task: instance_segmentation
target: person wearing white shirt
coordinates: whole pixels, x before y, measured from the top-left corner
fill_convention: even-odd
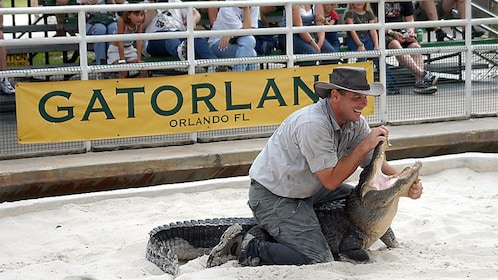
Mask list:
[[[145,33],[164,32],[170,32],[185,31],[187,26],[187,18],[188,8],[182,9],[150,10],[147,11],[144,23],[145,29]],[[146,40],[144,49],[148,55],[162,57],[171,56],[176,57],[181,60],[187,60],[187,42],[186,38],[172,38],[170,39]],[[211,51],[205,38],[194,38],[194,43],[195,59],[215,59],[217,58]],[[195,8],[193,11],[193,18],[195,25],[200,21],[201,17],[200,13]],[[168,0],[169,3],[181,2],[181,0]],[[155,0],[146,2],[154,3]]]
[[[221,7],[218,12],[216,19],[211,30],[226,30],[243,29],[258,28],[259,6],[247,6],[245,7]],[[209,38],[208,43],[213,53],[220,58],[229,58],[252,57],[258,56],[255,50],[256,41],[255,37],[251,35],[243,36],[236,36],[226,35],[221,37],[213,37]],[[238,64],[233,66],[232,70],[235,71],[258,70],[258,64]],[[234,0],[226,0],[230,2]]]

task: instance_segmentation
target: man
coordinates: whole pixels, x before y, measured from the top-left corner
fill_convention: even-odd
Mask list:
[[[14,94],[15,90],[6,77],[1,77],[0,80],[0,93],[7,94],[7,95]],[[5,70],[7,67],[7,57],[6,48],[2,45],[0,48],[0,70]],[[4,40],[3,31],[3,15],[0,15],[0,40]],[[3,8],[4,1],[0,0],[0,8]]]
[[[241,243],[241,227],[237,224],[228,228],[218,245],[214,247],[208,263],[221,264],[219,251],[240,252],[238,259],[242,265],[297,265],[327,262],[334,260],[322,231],[318,219],[313,209],[314,205],[329,201],[345,198],[353,187],[343,182],[360,166],[366,166],[370,162],[373,150],[380,141],[386,141],[389,131],[384,125],[370,130],[368,123],[360,114],[367,105],[367,95],[376,96],[383,94],[385,89],[379,82],[367,83],[365,69],[356,67],[336,67],[330,76],[330,83],[318,82],[314,85],[316,94],[322,98],[316,103],[298,110],[286,118],[270,138],[264,148],[254,161],[249,172],[251,179],[248,204],[259,225],[267,231],[277,242],[273,243],[256,239],[249,232]],[[413,199],[419,198],[423,189],[421,181],[412,184],[409,195]],[[384,173],[390,175],[399,173],[386,160],[381,168]]]
[[[435,85],[437,81],[437,77],[436,77],[425,70],[423,56],[420,54],[402,55],[397,55],[396,57],[398,61],[412,72],[415,78],[415,84],[413,90],[413,92],[421,94],[432,94],[436,92],[437,88]],[[416,38],[416,35],[413,27],[402,30],[386,29],[385,44],[387,49],[417,48],[421,47]],[[414,13],[413,4],[410,2],[385,2],[385,23],[398,22],[414,22]],[[377,17],[378,14],[378,3],[371,3],[374,12]]]

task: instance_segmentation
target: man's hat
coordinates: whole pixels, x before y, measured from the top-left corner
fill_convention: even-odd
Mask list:
[[[315,93],[322,98],[326,98],[330,93],[332,89],[341,89],[371,96],[378,96],[385,92],[384,87],[381,83],[377,82],[368,83],[366,77],[366,69],[359,67],[335,67],[330,77],[330,83],[322,82],[316,82],[314,85]]]

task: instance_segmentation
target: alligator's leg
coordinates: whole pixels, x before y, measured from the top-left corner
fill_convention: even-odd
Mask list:
[[[399,244],[396,238],[394,233],[390,227],[389,227],[385,234],[379,239],[389,248],[395,248],[399,247]]]
[[[363,250],[364,245],[364,241],[359,232],[354,230],[349,230],[344,236],[339,246],[339,253],[344,256],[355,261],[362,262],[367,262],[370,258],[368,253],[364,248]]]

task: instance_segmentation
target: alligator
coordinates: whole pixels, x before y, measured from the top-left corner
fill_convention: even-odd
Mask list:
[[[389,248],[394,248],[399,246],[395,236],[390,226],[396,213],[400,197],[407,197],[410,186],[418,180],[419,172],[422,165],[420,161],[416,161],[413,165],[405,167],[401,172],[393,176],[388,176],[382,173],[381,168],[388,142],[381,140],[374,150],[371,162],[361,172],[358,184],[352,190],[350,195],[345,199],[323,203],[314,208],[320,223],[322,231],[328,243],[335,260],[347,260],[355,262],[368,262],[370,258],[368,250],[373,243],[379,239]],[[249,217],[221,218],[199,220],[184,221],[158,226],[150,231],[146,252],[146,258],[166,273],[176,275],[180,264],[210,253],[211,249],[218,244],[222,235],[229,226],[238,223],[245,232],[259,227],[254,218]],[[258,236],[271,241],[269,234]],[[237,258],[234,256],[228,260]]]

